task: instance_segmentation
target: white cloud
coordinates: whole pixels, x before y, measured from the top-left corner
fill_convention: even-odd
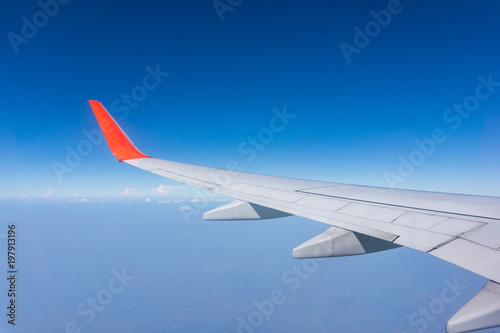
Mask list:
[[[70,202],[90,202],[90,200],[85,198],[77,198],[79,199],[69,200],[66,201]]]
[[[139,191],[141,190],[138,189],[126,188],[123,192],[118,195],[121,196],[143,196],[144,194]]]
[[[189,187],[183,186],[173,186],[159,185],[158,187],[150,189],[125,188],[125,190],[118,195],[123,196],[164,196],[169,194],[175,190],[182,189],[186,189]]]
[[[144,200],[147,202],[151,202],[151,199],[147,198]]]
[[[53,193],[53,190],[51,189],[49,189],[47,193],[43,195],[38,195],[38,197],[51,197]]]
[[[152,189],[152,191],[157,193],[160,194],[166,194],[171,192],[172,191],[171,187],[169,187],[165,185],[159,185],[156,189]]]
[[[224,197],[220,198],[214,198],[209,201],[216,202],[227,202],[232,201],[235,199],[233,198],[229,198]]]

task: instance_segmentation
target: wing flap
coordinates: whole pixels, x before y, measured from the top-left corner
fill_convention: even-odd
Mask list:
[[[464,234],[462,237],[471,241],[484,244],[492,248],[496,249],[500,249],[500,223],[488,223],[481,227],[470,231]]]
[[[405,213],[405,210],[400,210],[384,207],[366,204],[354,203],[350,203],[350,204],[336,211],[343,214],[344,214],[362,217],[384,222],[389,222],[389,223],[393,221]]]
[[[326,186],[314,188],[305,188],[298,191],[307,193],[326,196],[360,202],[373,203],[386,205],[389,207],[401,207],[407,209],[415,209],[433,212],[438,212],[477,217],[496,219],[500,219],[500,198],[492,197],[487,197],[431,192],[394,189],[354,185],[337,186]]]
[[[500,281],[500,251],[460,238],[454,240],[434,250],[429,252],[430,254],[481,275],[486,277],[494,281]]]
[[[296,204],[303,206],[308,207],[316,208],[328,211],[336,211],[350,204],[350,202],[343,200],[339,200],[331,198],[325,197],[315,196],[309,195],[304,198],[297,201]]]
[[[446,216],[442,216],[438,214],[421,213],[411,212],[407,212],[396,219],[393,223],[423,230],[427,230],[438,233],[455,236],[482,226],[484,223],[474,221],[470,221],[456,218],[451,218]]]

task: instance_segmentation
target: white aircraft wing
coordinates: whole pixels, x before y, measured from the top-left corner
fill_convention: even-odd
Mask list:
[[[484,287],[447,322],[447,332],[463,332],[500,326],[500,198],[392,189],[278,177],[194,165],[149,157],[137,148],[103,106],[98,101],[89,101],[112,152],[118,160],[153,173],[187,184],[233,197],[236,201],[205,213],[204,218],[208,220],[227,220],[264,219],[295,215],[322,222],[330,226],[328,230],[295,248],[293,254],[295,258],[307,258],[330,257],[364,254],[404,246],[423,251],[490,279]]]

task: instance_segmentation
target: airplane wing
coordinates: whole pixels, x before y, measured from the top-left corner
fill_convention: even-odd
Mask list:
[[[311,258],[356,255],[386,250],[400,246],[404,246],[423,251],[490,279],[485,286],[448,321],[446,328],[447,332],[463,332],[500,326],[500,198],[393,189],[287,178],[226,170],[154,158],[146,155],[137,148],[99,101],[89,101],[111,151],[118,160],[150,172],[187,184],[233,197],[235,201],[205,213],[204,218],[208,220],[229,220],[264,219],[295,215],[322,222],[330,226],[328,230],[295,248],[293,254],[295,258]]]

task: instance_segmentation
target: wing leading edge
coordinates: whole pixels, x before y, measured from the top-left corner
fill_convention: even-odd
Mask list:
[[[287,178],[232,171],[148,157],[137,148],[100,102],[89,101],[112,153],[118,160],[142,169],[180,182],[237,198],[235,202],[204,214],[206,219],[260,219],[296,215],[322,222],[331,226],[328,231],[304,243],[293,251],[296,258],[313,257],[328,257],[359,254],[379,251],[399,246],[404,246],[423,251],[483,276],[491,281],[447,322],[447,332],[462,332],[500,326],[500,198],[391,189]]]

